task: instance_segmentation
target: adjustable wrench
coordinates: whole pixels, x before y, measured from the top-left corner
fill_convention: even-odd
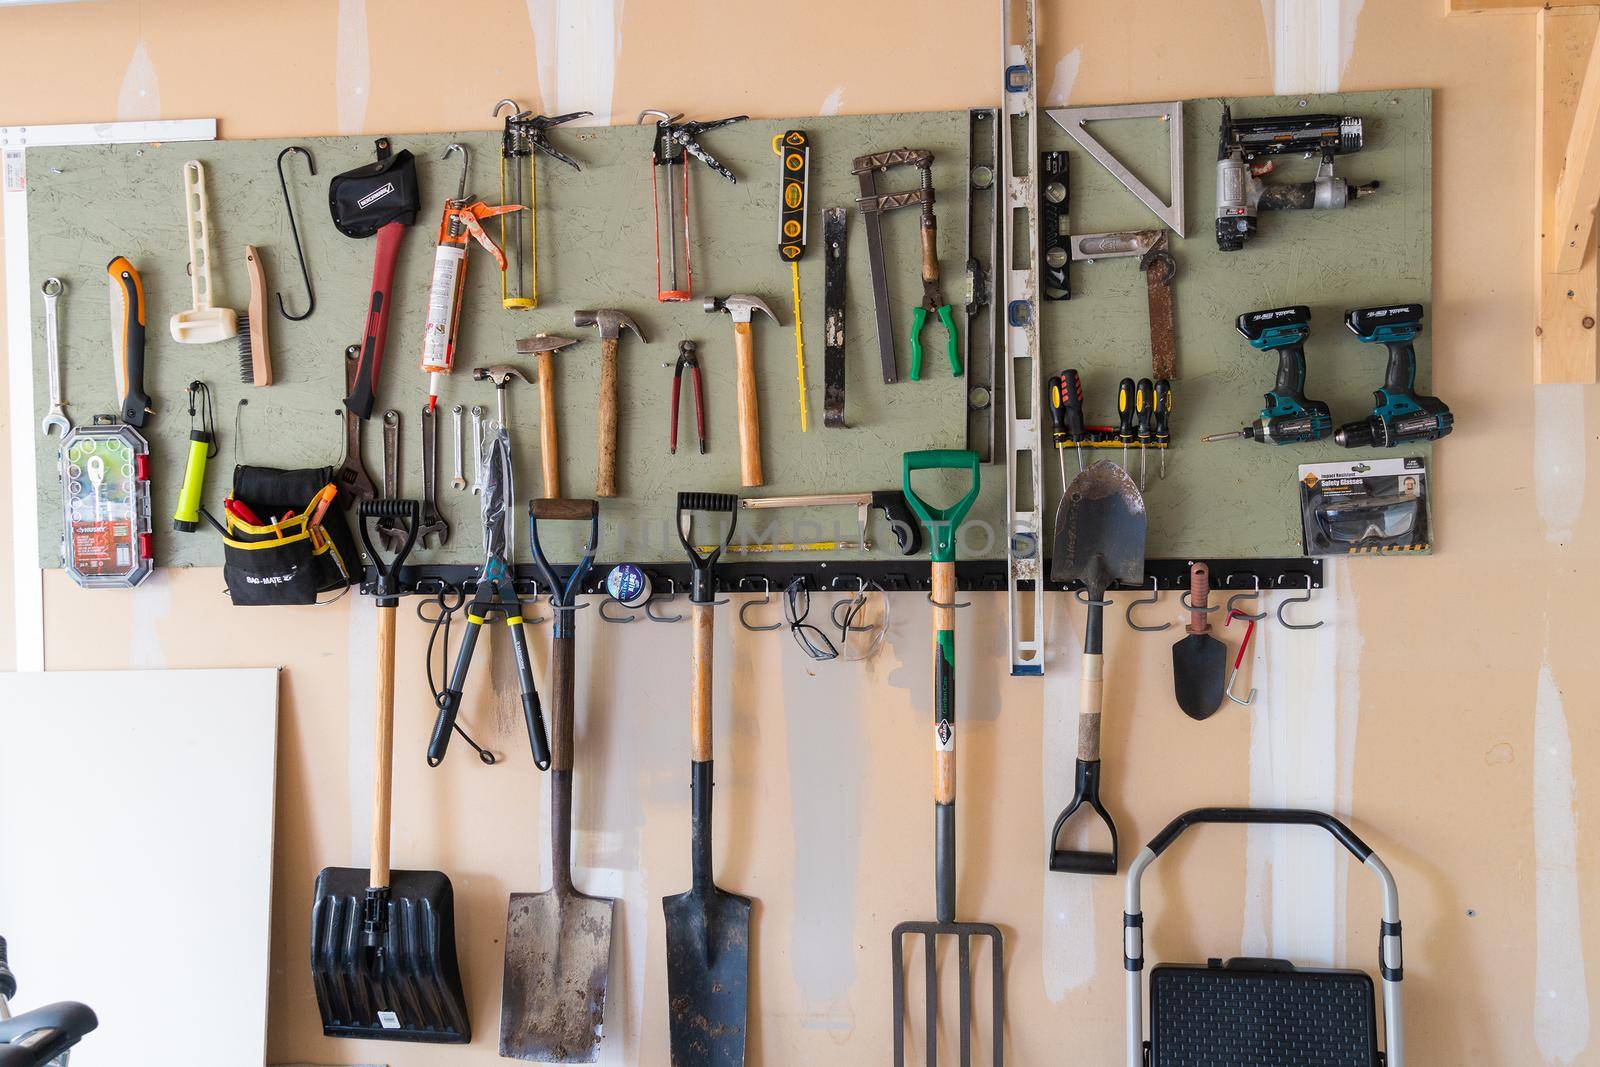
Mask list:
[[[361,419],[346,403],[343,414],[346,436],[344,459],[335,474],[336,481],[341,491],[356,499],[372,499],[376,497],[376,489],[365,469],[361,453]],[[351,345],[345,350],[347,390],[353,390],[356,383],[360,352],[359,346]]]
[[[398,478],[400,413],[393,408],[383,412],[383,489],[385,498],[393,500],[398,498]],[[385,518],[378,520],[377,527],[381,540],[390,551],[399,552],[404,546],[406,538],[398,519]]]
[[[436,412],[425,405],[421,413],[423,489],[417,533],[417,537],[425,547],[441,547],[449,541],[449,525],[438,513],[435,497],[436,486],[435,471],[437,435],[436,428]],[[427,546],[428,537],[437,537],[437,546]]]
[[[481,494],[483,444],[484,442],[484,420],[485,408],[481,405],[474,405],[470,411],[472,419],[473,433],[473,464],[474,476],[472,490],[474,494]]]
[[[467,484],[463,473],[462,456],[464,432],[463,405],[457,404],[452,408],[453,430],[453,456],[454,474],[451,485],[456,490],[463,490]]]
[[[56,301],[66,286],[57,277],[46,278],[42,286],[43,300],[45,312],[45,338],[48,373],[50,409],[41,424],[42,432],[47,437],[53,429],[64,436],[71,428],[71,424],[64,414],[64,405],[61,398],[59,342]]]

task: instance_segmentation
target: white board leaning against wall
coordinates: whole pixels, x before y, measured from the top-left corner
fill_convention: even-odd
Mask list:
[[[269,964],[278,670],[171,670],[0,674],[0,935],[7,938],[19,986],[16,1011],[58,1000],[80,1000],[96,1010],[101,1024],[72,1054],[73,1067],[165,1067],[202,1051],[207,1065],[259,1067],[264,1061]]]

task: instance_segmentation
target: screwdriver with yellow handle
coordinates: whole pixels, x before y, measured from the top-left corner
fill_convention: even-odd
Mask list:
[[[1153,441],[1152,426],[1152,417],[1154,406],[1154,385],[1151,379],[1142,378],[1137,381],[1135,396],[1135,408],[1137,420],[1137,434],[1140,445],[1141,471],[1139,482],[1141,492],[1145,486],[1147,452]]]
[[[1154,384],[1154,439],[1159,449],[1160,471],[1159,475],[1162,480],[1165,476],[1165,455],[1171,441],[1170,426],[1170,414],[1172,406],[1172,393],[1170,379],[1158,379]]]
[[[1117,406],[1120,420],[1117,435],[1122,445],[1124,471],[1128,469],[1127,451],[1129,446],[1135,439],[1135,383],[1133,378],[1124,378],[1119,382]]]
[[[1049,379],[1049,395],[1054,439],[1058,452],[1058,460],[1063,456],[1065,446],[1070,440],[1076,447],[1080,472],[1084,469],[1082,443],[1086,436],[1083,413],[1083,396],[1079,372],[1075,369],[1069,369]],[[1065,465],[1062,461],[1059,465],[1064,491],[1067,485],[1067,473]]]

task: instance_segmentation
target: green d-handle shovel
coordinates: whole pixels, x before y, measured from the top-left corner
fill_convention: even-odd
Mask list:
[[[1002,1066],[1004,1029],[1003,934],[994,924],[956,921],[956,859],[955,603],[956,591],[955,544],[960,526],[978,495],[980,486],[979,458],[974,451],[928,450],[905,453],[903,461],[903,491],[908,504],[928,531],[931,548],[935,725],[935,834],[936,922],[908,921],[897,924],[892,931],[894,1065],[901,1067],[905,1064],[906,992],[904,937],[922,937],[925,972],[925,1040],[929,1065],[939,1062],[937,1050],[938,1014],[937,939],[940,934],[958,937],[960,1008],[960,1064],[970,1064],[973,1012],[971,969],[973,937],[990,939],[992,970],[992,1063]],[[936,509],[913,491],[912,472],[924,470],[956,470],[970,472],[970,488],[955,504]]]

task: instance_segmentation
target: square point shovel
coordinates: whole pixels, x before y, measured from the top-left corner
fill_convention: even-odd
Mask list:
[[[378,705],[375,717],[371,869],[325,868],[317,876],[312,914],[311,959],[313,981],[325,1036],[461,1044],[470,1042],[470,1028],[456,951],[452,884],[443,872],[389,870],[396,610],[399,602],[397,576],[415,542],[421,506],[414,500],[380,499],[360,502],[362,540],[377,569],[378,659]],[[390,518],[403,522],[406,539],[392,562],[385,566],[370,535],[370,519]]]
[[[920,522],[928,528],[931,544],[931,594],[933,622],[935,781],[934,785],[936,921],[902,921],[892,930],[893,1063],[898,1067],[905,1065],[906,1001],[905,937],[923,939],[926,1063],[938,1064],[938,938],[956,937],[959,969],[959,1063],[970,1065],[973,1022],[972,939],[987,939],[991,946],[992,1064],[999,1067],[1004,1063],[1004,936],[994,924],[956,921],[956,726],[955,695],[956,538],[959,528],[980,491],[980,461],[975,451],[927,450],[906,453],[903,458],[903,495]],[[912,473],[921,470],[954,470],[970,472],[970,487],[953,506],[933,508],[913,490]]]
[[[576,595],[592,565],[598,541],[598,504],[592,500],[537,499],[530,504],[530,539],[536,564],[550,591],[554,615],[552,645],[551,822],[552,888],[545,892],[512,894],[509,899],[501,1009],[500,1056],[557,1063],[594,1063],[600,1054],[615,900],[578,893],[571,878],[571,811],[575,751],[574,680]],[[539,519],[589,521],[591,531],[581,559],[562,583],[543,551],[538,532]]]
[[[1086,628],[1081,662],[1079,719],[1074,797],[1056,821],[1050,835],[1048,865],[1053,872],[1115,875],[1117,868],[1117,834],[1114,821],[1100,800],[1100,737],[1103,690],[1103,612],[1105,591],[1113,581],[1136,587],[1144,584],[1147,515],[1141,492],[1123,468],[1104,460],[1091,464],[1074,479],[1061,499],[1055,519],[1051,576],[1057,582],[1081,581],[1085,588],[1080,597],[1087,603]],[[1060,848],[1061,833],[1073,815],[1085,804],[1098,815],[1111,835],[1109,853]]]
[[[752,899],[717,888],[712,879],[712,667],[716,561],[733,536],[739,499],[731,494],[679,492],[677,529],[692,565],[691,606],[691,823],[692,887],[686,892],[664,898],[671,1060],[675,1067],[739,1067],[745,1063]],[[725,536],[705,555],[693,546],[712,542],[694,539],[692,526],[685,523],[686,514],[698,511],[728,515]]]

